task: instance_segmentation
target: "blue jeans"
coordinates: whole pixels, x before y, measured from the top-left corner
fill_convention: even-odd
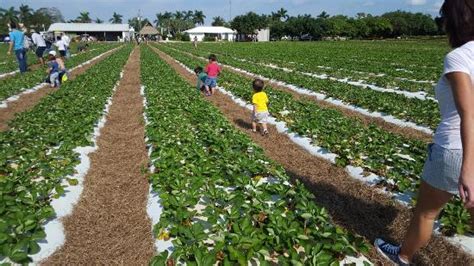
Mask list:
[[[15,54],[17,58],[17,60],[19,64],[19,69],[21,73],[23,73],[27,71],[27,61],[26,50],[22,48],[22,49],[15,50]]]
[[[207,79],[206,77],[205,85],[209,87],[209,88],[213,88],[217,87],[217,77],[208,77]]]

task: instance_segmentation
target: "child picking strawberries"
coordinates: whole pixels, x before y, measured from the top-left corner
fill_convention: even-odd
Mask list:
[[[217,62],[217,58],[216,55],[212,54],[209,57],[209,62],[207,66],[205,68],[205,72],[207,73],[207,77],[205,82],[206,90],[206,95],[209,96],[215,93],[215,89],[217,86],[217,79],[221,71],[221,69]]]
[[[257,132],[257,125],[261,125],[262,129],[261,134],[264,135],[268,135],[269,133],[267,127],[267,121],[269,116],[268,107],[269,100],[267,94],[263,92],[264,86],[264,82],[260,79],[255,79],[252,84],[253,89],[254,93],[252,97],[253,109],[252,124],[252,128],[253,132]]]
[[[204,72],[202,67],[199,66],[195,68],[194,71],[197,77],[197,81],[196,88],[198,92],[204,92],[206,91],[206,87],[205,84],[207,78],[207,74]]]

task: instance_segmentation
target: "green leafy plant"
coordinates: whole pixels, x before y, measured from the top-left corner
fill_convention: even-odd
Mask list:
[[[190,265],[211,265],[219,262],[225,265],[247,265],[249,261],[255,260],[267,266],[271,260],[280,264],[311,265],[336,263],[347,255],[357,256],[361,252],[366,253],[369,247],[362,239],[334,225],[326,211],[314,203],[314,196],[300,183],[291,184],[283,168],[265,157],[263,150],[251,142],[248,137],[238,131],[221,115],[217,109],[204,100],[182,79],[148,47],[142,47],[141,79],[146,88],[147,106],[146,112],[149,122],[146,128],[149,144],[155,147],[150,157],[157,171],[149,177],[153,188],[160,196],[163,209],[159,223],[154,226],[155,235],[161,239],[172,239],[174,247],[172,254],[164,252],[153,259],[152,265],[181,262]]]
[[[426,155],[426,143],[398,135],[383,129],[374,124],[365,124],[357,118],[351,118],[338,111],[320,106],[310,100],[295,99],[291,94],[267,86],[265,89],[270,99],[270,111],[278,120],[286,122],[288,128],[299,135],[311,138],[314,144],[324,148],[337,155],[336,164],[341,167],[349,165],[362,167],[368,173],[374,173],[383,178],[377,185],[390,191],[414,193],[418,187]],[[252,80],[241,75],[225,70],[220,77],[219,84],[234,94],[250,103],[252,94],[250,86]],[[459,218],[459,213],[466,213],[458,200],[453,200],[447,207],[448,211],[443,212],[443,232],[455,232],[459,234],[465,234],[468,220]],[[203,64],[203,60],[198,59],[164,45],[160,45],[159,48],[190,68]]]
[[[46,76],[45,72],[45,68],[38,68],[38,69],[28,72],[24,74],[19,74],[0,79],[0,101],[4,100],[11,96],[15,95],[25,90],[33,87],[42,83]],[[102,45],[95,48],[95,50],[79,54],[77,56],[73,57],[66,61],[66,67],[70,69],[71,68],[91,59],[101,54],[118,46],[119,45]]]
[[[94,127],[102,115],[107,99],[111,96],[113,87],[120,77],[120,72],[130,53],[131,47],[127,46],[92,67],[74,80],[64,84],[61,89],[43,98],[40,103],[31,110],[20,114],[10,123],[11,130],[0,133],[0,257],[7,257],[14,262],[23,264],[30,261],[29,255],[39,252],[38,241],[46,237],[43,226],[49,220],[55,216],[54,210],[50,205],[51,199],[63,196],[66,185],[76,185],[78,180],[66,177],[75,173],[74,167],[80,162],[74,148],[91,144]]]

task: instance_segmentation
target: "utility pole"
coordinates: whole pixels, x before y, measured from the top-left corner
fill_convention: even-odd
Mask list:
[[[232,0],[229,0],[229,23],[232,19]]]
[[[138,30],[139,36],[141,39],[141,32],[140,34],[141,28],[141,11],[139,8],[137,17],[138,21],[138,25],[139,29]]]

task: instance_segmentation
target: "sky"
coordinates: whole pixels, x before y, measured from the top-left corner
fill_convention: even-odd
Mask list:
[[[420,12],[436,16],[443,0],[199,0],[116,0],[0,0],[0,8],[6,8],[13,6],[17,7],[22,4],[26,4],[35,9],[43,7],[56,7],[60,9],[66,20],[76,18],[81,11],[89,11],[92,19],[99,18],[105,21],[109,20],[114,11],[123,15],[125,19],[136,16],[140,12],[141,16],[153,21],[156,13],[168,11],[185,10],[202,10],[206,16],[206,24],[210,24],[213,17],[220,16],[227,20],[231,17],[251,11],[268,14],[283,7],[287,10],[290,15],[309,14],[315,16],[325,11],[332,15],[339,14],[353,16],[360,12],[370,13],[375,15],[379,15],[389,11],[402,10],[414,12]]]

